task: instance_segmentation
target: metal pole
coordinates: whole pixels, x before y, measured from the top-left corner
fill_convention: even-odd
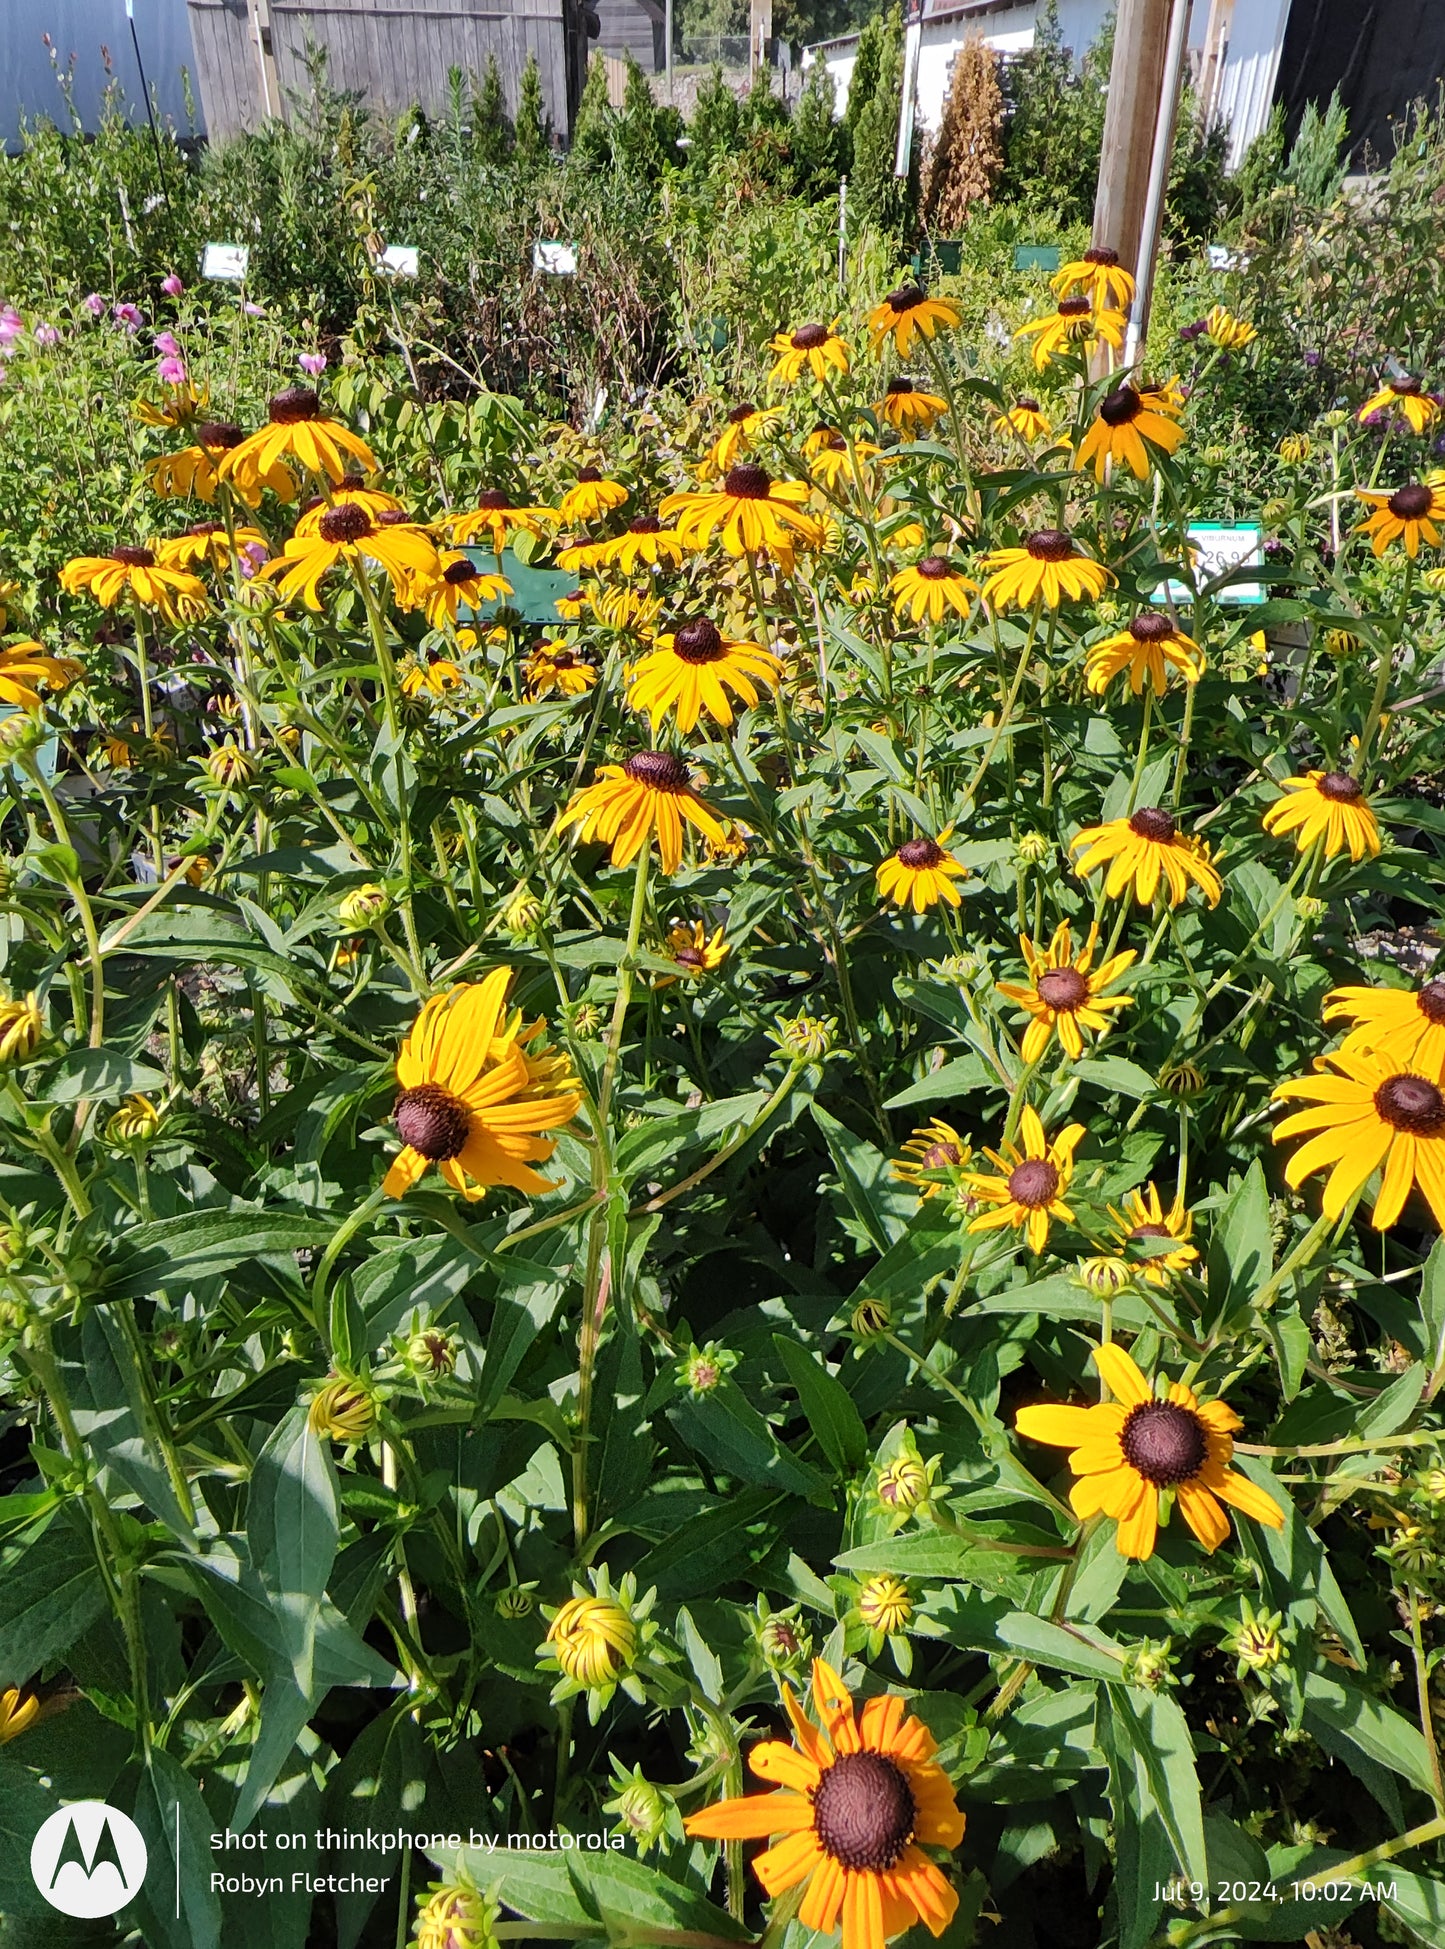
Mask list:
[[[1123,361],[1126,367],[1135,364],[1147,334],[1165,199],[1192,0],[1173,0],[1160,100],[1142,222],[1135,296],[1127,329]]]
[[[169,213],[171,207],[159,136],[153,110],[148,83],[144,68],[134,16],[134,0],[125,0],[127,18],[156,156],[161,193]]]
[[[674,11],[673,0],[665,0],[665,19],[664,23],[665,41],[665,68],[668,105],[674,106],[674,54],[673,47],[674,25]]]

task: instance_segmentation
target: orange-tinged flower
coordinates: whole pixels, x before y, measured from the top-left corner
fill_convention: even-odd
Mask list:
[[[210,521],[192,525],[183,535],[159,539],[154,547],[157,558],[164,566],[193,570],[205,565],[220,572],[228,568],[234,551],[252,548],[267,551],[267,537],[256,527],[241,525],[229,531],[224,523]]]
[[[1356,530],[1370,536],[1372,551],[1378,558],[1396,540],[1402,541],[1408,557],[1413,560],[1417,555],[1421,542],[1432,548],[1440,545],[1440,525],[1445,522],[1445,477],[1433,476],[1424,482],[1410,482],[1392,491],[1357,489],[1357,497],[1375,510]]]
[[[1340,1054],[1372,1051],[1399,1068],[1412,1071],[1438,1082],[1445,1079],[1445,977],[1437,976],[1418,989],[1381,988],[1350,984],[1333,990],[1325,997],[1322,1013],[1327,1024],[1343,1020],[1354,1024],[1341,1045]]]
[[[1298,850],[1304,852],[1320,840],[1327,859],[1348,848],[1352,861],[1380,854],[1381,843],[1377,818],[1359,781],[1344,772],[1319,770],[1281,780],[1285,795],[1273,803],[1263,815],[1263,827],[1267,833],[1296,833]]]
[[[763,408],[749,400],[730,408],[722,431],[697,468],[698,478],[705,481],[727,471],[744,455],[753,452],[759,440],[782,419],[781,407]]]
[[[1136,285],[1132,274],[1122,266],[1118,253],[1107,247],[1095,246],[1085,251],[1080,259],[1067,262],[1049,280],[1057,297],[1066,297],[1078,288],[1098,307],[1124,309],[1132,302]]]
[[[131,599],[143,608],[154,609],[172,623],[195,621],[207,613],[209,605],[204,586],[193,573],[167,566],[150,546],[118,545],[105,557],[78,557],[66,563],[58,574],[62,587],[71,594],[86,589],[104,608],[111,608],[124,599]]]
[[[374,562],[384,570],[399,601],[409,601],[414,577],[430,583],[440,579],[438,554],[429,539],[412,525],[378,527],[360,504],[343,503],[326,510],[313,534],[293,534],[281,554],[265,565],[259,575],[275,581],[279,595],[288,600],[299,594],[313,611],[322,609],[319,585],[324,575],[344,561],[364,573],[363,562]]]
[[[154,492],[162,496],[183,497],[192,495],[208,504],[215,499],[219,478],[218,468],[224,455],[241,445],[246,436],[242,427],[229,422],[207,421],[193,427],[195,444],[172,454],[160,456],[145,463],[144,472]],[[297,491],[294,477],[283,461],[278,461],[251,485],[233,484],[239,497],[250,507],[259,505],[262,487],[267,487],[283,501],[294,500]]]
[[[724,1840],[782,1837],[754,1861],[754,1871],[771,1898],[806,1882],[798,1917],[801,1927],[825,1935],[842,1926],[842,1949],[882,1949],[886,1939],[922,1921],[936,1938],[950,1925],[959,1904],[956,1892],[923,1847],[957,1848],[966,1824],[947,1775],[932,1761],[937,1745],[923,1723],[906,1715],[905,1701],[891,1694],[870,1698],[858,1713],[837,1672],[820,1658],[813,1665],[813,1697],[822,1729],[811,1725],[790,1687],[781,1688],[796,1744],[765,1740],[749,1753],[749,1768],[778,1791],[726,1800],[685,1820],[688,1836]]]
[[[564,493],[558,509],[558,517],[564,526],[595,521],[608,511],[623,505],[629,497],[629,490],[620,482],[604,477],[598,467],[586,466],[579,471],[575,485]]]
[[[0,702],[29,711],[38,711],[41,706],[40,690],[61,691],[84,674],[82,665],[74,659],[52,656],[39,641],[27,640],[0,647]]]
[[[783,385],[796,384],[806,370],[818,382],[826,381],[831,371],[843,377],[849,369],[849,352],[845,341],[838,335],[835,322],[829,326],[811,322],[789,333],[779,332],[771,339],[769,348],[777,357],[769,376]]]
[[[371,447],[349,428],[323,415],[318,395],[312,389],[298,386],[284,390],[269,401],[269,424],[223,453],[216,469],[220,479],[235,482],[244,495],[273,480],[276,464],[293,461],[310,473],[335,482],[341,480],[353,464],[370,474],[378,469]]]
[[[404,586],[403,607],[411,608],[422,607],[430,628],[439,629],[448,624],[456,627],[462,603],[475,610],[484,603],[494,602],[511,593],[511,584],[500,575],[484,572],[465,552],[446,550],[436,555],[436,572],[418,574]]]
[[[478,493],[475,507],[449,519],[452,537],[457,544],[468,544],[484,536],[495,554],[501,554],[515,533],[523,533],[539,539],[558,519],[557,509],[533,505],[514,505],[504,490],[488,489]]]
[[[1031,446],[1036,441],[1052,436],[1052,424],[1036,399],[1029,397],[1022,397],[993,421],[993,430],[1002,437],[1014,436]]]
[[[1166,1210],[1153,1182],[1142,1189],[1134,1188],[1125,1195],[1121,1209],[1108,1206],[1112,1232],[1119,1246],[1126,1249],[1131,1242],[1140,1240],[1168,1242],[1168,1248],[1127,1263],[1140,1278],[1157,1287],[1168,1287],[1172,1276],[1198,1261],[1198,1251],[1190,1242],[1194,1219],[1180,1192]]]
[[[884,397],[875,407],[875,412],[898,431],[906,434],[914,430],[927,431],[947,410],[947,401],[943,396],[929,391],[905,375],[898,375],[889,380]]]
[[[1190,1387],[1174,1381],[1160,1399],[1128,1353],[1112,1342],[1094,1349],[1092,1359],[1115,1398],[1088,1408],[1047,1404],[1020,1409],[1014,1424],[1027,1439],[1071,1449],[1070,1468],[1077,1477],[1069,1500],[1081,1521],[1102,1514],[1115,1521],[1118,1552],[1132,1559],[1149,1559],[1156,1545],[1161,1494],[1171,1492],[1188,1526],[1205,1550],[1212,1553],[1230,1534],[1221,1502],[1273,1528],[1283,1528],[1284,1514],[1271,1495],[1229,1468],[1240,1417],[1222,1401],[1202,1403]]]
[[[648,713],[654,732],[670,710],[674,713],[679,731],[690,731],[704,714],[723,725],[732,725],[734,715],[730,690],[750,709],[759,702],[759,685],[774,690],[782,677],[782,659],[758,644],[725,637],[707,617],[694,617],[655,639],[655,648],[631,669],[628,702],[633,709]]]
[[[1112,460],[1125,464],[1140,481],[1146,478],[1159,453],[1172,455],[1185,438],[1168,391],[1141,389],[1125,381],[1101,399],[1095,420],[1076,449],[1075,465],[1080,471],[1091,466],[1102,483]]]
[[[953,884],[954,879],[968,877],[968,870],[946,850],[952,831],[951,825],[934,838],[924,835],[905,842],[876,867],[876,880],[879,896],[901,908],[912,907],[915,913],[921,914],[941,900],[956,908],[961,905],[961,896]]]
[[[1142,611],[1125,628],[1090,647],[1086,654],[1086,685],[1091,694],[1101,695],[1116,676],[1126,672],[1133,695],[1141,695],[1146,679],[1156,695],[1165,691],[1168,669],[1176,670],[1188,685],[1198,681],[1206,666],[1202,648],[1162,612]]]
[[[983,1231],[1012,1226],[1024,1232],[1031,1250],[1037,1255],[1047,1244],[1050,1218],[1072,1223],[1073,1211],[1064,1200],[1073,1174],[1075,1149],[1086,1133],[1083,1124],[1069,1124],[1050,1140],[1033,1105],[1024,1105],[1020,1122],[1021,1145],[1006,1141],[999,1150],[985,1148],[985,1156],[995,1165],[998,1175],[968,1172],[966,1182],[971,1197],[994,1207],[970,1220],[969,1231]]]
[[[977,583],[965,576],[947,556],[930,555],[894,574],[889,584],[896,612],[909,614],[915,622],[943,623],[949,611],[965,617],[979,592]]]
[[[1079,294],[1060,299],[1055,312],[1025,323],[1014,335],[1015,339],[1033,338],[1032,361],[1037,370],[1044,371],[1063,353],[1086,349],[1101,340],[1117,350],[1123,346],[1125,322],[1123,311],[1110,307],[1096,308],[1088,296]]]
[[[1405,420],[1414,434],[1419,435],[1431,427],[1440,416],[1441,408],[1439,401],[1425,392],[1420,378],[1403,376],[1387,382],[1360,407],[1356,418],[1363,423],[1376,413],[1395,412]]]
[[[679,538],[686,548],[702,550],[716,533],[730,556],[755,555],[765,550],[790,562],[793,549],[799,542],[818,547],[824,538],[821,523],[801,510],[812,490],[804,483],[775,481],[764,468],[746,462],[730,466],[718,490],[672,494],[661,503],[662,519],[674,521]]]
[[[1103,565],[1082,554],[1066,531],[1046,528],[1028,534],[1021,546],[994,550],[985,557],[983,567],[990,575],[983,591],[984,599],[1000,610],[1010,607],[1028,607],[1037,600],[1054,609],[1065,600],[1095,599],[1114,578]]]
[[[546,1135],[574,1117],[581,1099],[565,1059],[537,1041],[546,1031],[542,1019],[524,1025],[520,1011],[508,1015],[505,1004],[513,970],[499,966],[478,983],[462,983],[425,1003],[403,1044],[395,1066],[399,1093],[393,1117],[404,1146],[388,1170],[382,1187],[389,1196],[400,1197],[432,1166],[470,1202],[480,1198],[488,1187],[504,1185],[536,1196],[555,1187],[530,1167],[551,1157],[556,1139]]]
[[[951,301],[928,296],[918,284],[908,283],[892,291],[869,315],[870,347],[875,356],[890,338],[898,355],[906,359],[917,342],[933,339],[941,329],[955,329],[961,321],[961,312]]]

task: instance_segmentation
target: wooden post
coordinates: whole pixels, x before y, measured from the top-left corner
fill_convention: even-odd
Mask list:
[[[272,27],[269,0],[248,0],[248,12],[260,70],[264,113],[267,118],[284,118],[284,103],[279,83],[272,39]]]
[[[1164,76],[1170,0],[1119,0],[1107,101],[1092,240],[1095,247],[1113,249],[1126,269],[1137,272],[1145,203]]]
[[[1124,350],[1124,364],[1132,367],[1146,342],[1169,171],[1172,155],[1192,0],[1172,0],[1165,64],[1142,226],[1134,301],[1131,308]]]

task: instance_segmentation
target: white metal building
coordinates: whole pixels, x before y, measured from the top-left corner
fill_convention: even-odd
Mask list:
[[[1190,56],[1206,109],[1230,124],[1230,167],[1235,166],[1268,119],[1274,93],[1290,0],[1193,0],[1189,36]],[[1041,0],[925,0],[917,88],[917,125],[937,130],[950,83],[954,57],[968,39],[978,38],[1003,55],[1026,53],[1032,45]],[[1113,0],[1059,0],[1058,11],[1064,40],[1079,60],[1096,38],[1113,8]],[[858,43],[856,34],[811,45],[804,52],[804,66],[823,59],[834,79],[839,113],[845,105]]]

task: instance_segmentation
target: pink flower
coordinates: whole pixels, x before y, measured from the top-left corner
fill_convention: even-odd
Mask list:
[[[6,305],[0,312],[0,350],[8,349],[20,335],[23,329],[23,321],[19,312],[12,305]]]
[[[59,331],[54,325],[43,322],[35,326],[33,335],[37,344],[43,347],[52,347],[60,342],[61,335]]]
[[[178,298],[184,293],[185,287],[183,282],[176,274],[172,273],[162,280],[160,287],[163,293],[172,298]]]
[[[140,330],[144,322],[143,314],[134,303],[124,302],[115,304],[112,310],[113,319],[128,332],[134,333]]]
[[[318,377],[326,370],[328,363],[327,357],[323,352],[302,353],[298,359],[298,364],[305,373],[312,377]]]
[[[82,300],[82,308],[91,316],[95,318],[102,316],[106,308],[106,301],[100,293],[93,291]]]
[[[260,305],[251,301],[244,301],[243,310],[246,315],[257,317],[262,317],[266,315],[264,308]]]
[[[181,347],[171,332],[163,331],[154,337],[153,341],[156,351],[160,354],[175,358],[182,357]]]
[[[181,358],[168,355],[161,359],[158,366],[158,377],[161,383],[176,387],[184,386],[187,381],[187,370],[184,362]]]

